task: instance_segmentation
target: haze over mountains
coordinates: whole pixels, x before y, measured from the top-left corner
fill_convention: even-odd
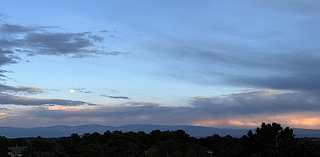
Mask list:
[[[8,138],[27,137],[35,137],[39,136],[46,137],[58,137],[69,136],[73,133],[78,133],[76,134],[82,135],[85,133],[92,133],[97,132],[102,134],[108,130],[112,132],[116,130],[124,132],[134,131],[133,132],[143,131],[147,133],[152,132],[150,131],[159,129],[160,131],[173,130],[179,130],[179,129],[183,130],[191,136],[198,138],[203,137],[211,136],[216,133],[222,137],[228,135],[238,138],[242,136],[247,134],[250,129],[223,129],[218,128],[197,126],[179,125],[172,126],[158,125],[142,125],[138,124],[121,126],[117,127],[111,126],[106,126],[94,124],[90,125],[68,126],[62,125],[47,127],[26,128],[10,127],[0,127],[0,135],[4,136]],[[300,129],[294,128],[294,133],[296,138],[305,137],[315,137],[320,138],[320,130],[310,130]],[[254,132],[255,129],[251,129]]]

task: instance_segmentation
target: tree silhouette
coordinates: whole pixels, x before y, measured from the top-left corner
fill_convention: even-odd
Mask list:
[[[300,143],[293,133],[293,129],[287,128],[283,129],[280,124],[275,123],[269,124],[262,123],[261,127],[256,129],[255,132],[251,130],[240,138],[235,138],[229,135],[221,137],[217,134],[199,139],[192,137],[183,130],[171,131],[152,130],[149,134],[142,131],[138,132],[106,131],[102,136],[99,132],[91,133],[86,133],[80,136],[77,134],[72,134],[68,137],[62,137],[54,139],[41,137],[26,139],[29,147],[22,151],[23,157],[38,157],[42,156],[49,157],[87,157],[95,156],[100,157],[104,156],[109,157],[167,157],[208,157],[212,156],[221,157],[280,157],[320,156],[320,145],[306,138],[300,139]],[[8,139],[4,137],[0,138],[0,157],[7,156],[8,150]],[[26,143],[20,140],[11,140],[11,144],[20,143]]]
[[[0,136],[0,156],[3,157],[10,157],[10,155],[8,155],[9,150],[8,149],[8,139],[6,137],[2,136]]]
[[[296,155],[298,156],[299,154],[297,150],[297,145],[298,141],[294,138],[293,129],[289,129],[289,127],[285,127],[287,128],[283,130],[280,124],[275,123],[269,124],[262,123],[261,128],[257,128],[255,134],[253,134],[251,130],[248,132],[249,142],[250,143],[246,154],[252,154],[255,156],[267,157],[274,156],[292,156]]]

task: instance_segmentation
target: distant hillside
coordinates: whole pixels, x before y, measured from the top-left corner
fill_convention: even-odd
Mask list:
[[[92,133],[97,132],[101,134],[108,130],[112,132],[116,130],[125,132],[132,131],[134,132],[143,131],[147,133],[158,129],[162,131],[171,130],[176,130],[180,129],[183,130],[191,136],[199,138],[200,137],[205,137],[210,136],[214,134],[218,134],[221,136],[231,135],[231,136],[240,138],[242,136],[247,134],[250,129],[221,129],[217,128],[197,126],[178,125],[174,126],[154,125],[140,125],[140,124],[120,126],[120,127],[107,126],[92,124],[94,125],[67,126],[63,125],[48,127],[25,128],[7,127],[0,127],[0,135],[10,138],[25,137],[35,137],[39,136],[46,137],[58,137],[69,136],[73,133],[77,133],[81,135],[85,133]],[[295,137],[320,137],[320,130],[314,130],[294,129]],[[251,129],[254,132],[255,129]]]

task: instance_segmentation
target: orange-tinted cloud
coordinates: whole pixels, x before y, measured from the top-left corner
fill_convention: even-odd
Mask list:
[[[76,111],[85,110],[94,109],[94,107],[90,107],[76,106],[60,106],[54,105],[56,106],[42,106],[47,110],[55,110],[70,111]]]
[[[192,125],[200,126],[229,128],[229,127],[234,128],[253,128],[260,127],[260,126],[263,122],[266,123],[273,123],[273,122],[281,124],[283,127],[298,128],[315,129],[319,129],[320,127],[320,112],[312,112],[306,111],[304,112],[298,111],[295,112],[274,114],[264,114],[242,115],[238,115],[232,116],[230,115],[220,119],[212,119],[200,120],[189,124]]]

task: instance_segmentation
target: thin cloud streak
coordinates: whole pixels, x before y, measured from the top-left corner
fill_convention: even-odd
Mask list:
[[[30,98],[22,96],[17,96],[9,94],[0,93],[0,98],[1,100],[0,105],[13,105],[32,106],[36,106],[53,105],[70,106],[89,105],[97,105],[95,104],[89,103],[81,101],[77,101],[58,99],[46,99],[34,98]]]
[[[129,97],[123,96],[113,96],[103,95],[99,95],[102,97],[108,97],[114,99],[131,99]]]
[[[32,95],[44,93],[45,92],[41,89],[36,87],[16,86],[18,87],[9,86],[1,84],[0,85],[0,92],[15,94]]]

